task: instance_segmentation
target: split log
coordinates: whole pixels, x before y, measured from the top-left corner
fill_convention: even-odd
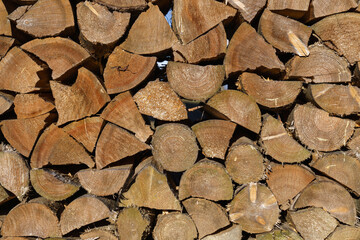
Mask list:
[[[181,200],[185,199],[189,197],[194,197],[203,198],[214,201],[229,200],[233,199],[233,188],[231,179],[222,164],[207,159],[203,159],[197,163],[183,174],[180,181],[179,188],[179,199]]]
[[[127,91],[116,96],[106,107],[102,112],[101,117],[105,120],[113,123],[135,133],[135,137],[144,142],[146,142],[149,137],[154,133],[150,128],[150,126],[146,125],[144,120],[137,107],[133,99],[131,94]]]
[[[122,1],[114,0],[96,0],[94,1],[102,4],[105,5],[110,8],[123,11],[140,11],[144,10],[147,6],[147,2],[144,0],[120,0]]]
[[[216,1],[210,0],[178,0],[174,1],[173,20],[173,25],[174,31],[181,40],[182,44],[187,44],[223,21],[227,19],[235,16],[236,10],[222,3]]]
[[[31,183],[36,192],[41,196],[49,200],[54,201],[61,201],[68,198],[74,194],[78,191],[80,187],[72,178],[67,175],[60,173],[50,169],[32,169],[30,172],[30,177]]]
[[[348,239],[360,239],[360,228],[358,227],[342,225],[344,226],[339,225],[335,230],[327,239],[329,240]]]
[[[250,96],[259,104],[267,108],[274,109],[288,106],[293,103],[299,94],[302,88],[302,82],[298,81],[276,81],[268,79],[263,78],[256,74],[252,73],[245,73],[247,72],[241,74],[239,78],[237,83],[238,89],[243,90]]]
[[[310,54],[307,58],[296,56],[287,62],[286,67],[286,71],[287,73],[286,78],[299,78],[308,83],[310,82],[317,83],[328,83],[347,82],[351,82],[351,72],[348,67],[348,62],[344,59],[340,57],[331,50],[324,46],[319,44],[315,44],[309,47]]]
[[[0,205],[1,205],[9,200],[11,200],[13,197],[10,196],[4,188],[0,185]],[[0,219],[0,230],[1,228],[1,227],[3,219]],[[0,218],[2,217],[1,215]]]
[[[29,157],[31,152],[40,133],[44,129],[46,125],[47,120],[50,114],[45,114],[34,118],[24,119],[19,119],[5,120],[1,122],[1,130],[4,136],[9,143],[20,153],[26,157]]]
[[[347,146],[350,150],[350,151],[355,153],[355,155],[359,154],[360,152],[360,130],[358,127],[357,130],[356,128],[352,137],[348,143]]]
[[[236,31],[230,41],[226,54],[224,62],[226,74],[228,76],[240,72],[250,70],[258,70],[262,72],[278,73],[279,72],[285,70],[284,64],[280,61],[276,55],[275,50],[270,44],[266,43],[264,39],[260,36],[252,26],[247,23],[242,23]]]
[[[135,183],[133,183],[127,192],[123,193],[124,199],[121,200],[120,206],[125,206],[127,207],[132,206],[145,207],[153,209],[166,210],[176,210],[181,211],[181,207],[179,202],[174,195],[168,184],[166,176],[150,165],[148,165],[139,172],[136,178]]]
[[[202,152],[206,157],[223,159],[224,160],[227,149],[236,127],[236,124],[229,121],[222,120],[218,120],[214,119],[215,120],[208,120],[200,122],[196,124],[191,127],[195,134],[197,139],[201,146]]]
[[[162,167],[166,170],[174,172],[180,172],[184,171],[188,169],[194,164],[197,159],[199,149],[196,141],[196,137],[193,131],[187,126],[182,124],[176,123],[168,123],[157,127],[154,135],[152,139],[152,153],[156,161],[160,163]]]
[[[326,16],[332,15],[337,13],[344,12],[357,7],[358,5],[357,1],[353,0],[332,0],[327,2],[327,4],[322,4],[324,3],[320,0],[312,0],[310,4],[309,10],[305,16],[305,18],[307,22],[319,19]]]
[[[183,202],[184,207],[194,222],[197,228],[199,236],[198,236],[200,240],[205,236],[213,233],[220,229],[230,225],[227,215],[225,211],[220,205],[205,199],[197,198],[189,198]]]
[[[39,0],[30,8],[29,8],[21,18],[16,21],[16,28],[17,28],[35,37],[41,37],[54,36],[63,34],[65,35],[72,31],[73,31],[75,25],[73,13],[71,5],[69,0]]]
[[[234,122],[256,133],[259,133],[261,125],[261,115],[260,110],[255,101],[247,95],[239,91],[235,90],[224,90],[212,97],[207,103],[207,105],[224,115],[229,119]]]
[[[0,151],[0,182],[1,186],[11,192],[21,201],[25,196],[29,190],[29,170],[23,158],[18,154],[14,151]],[[22,226],[17,226],[20,227]],[[12,236],[14,235],[9,235]]]
[[[223,65],[213,65],[201,66],[182,63],[169,62],[166,68],[167,77],[171,87],[178,94],[182,97],[192,100],[199,101],[205,101],[209,98],[213,96],[220,88],[222,84],[225,77],[225,71]]]
[[[205,61],[217,60],[222,58],[225,54],[226,49],[227,45],[227,40],[224,25],[221,23],[215,27],[187,44],[175,43],[172,48],[173,49],[174,61],[179,62],[185,62],[194,64],[199,63]]]
[[[16,24],[16,21],[20,19],[31,7],[30,5],[23,5],[25,6],[20,6],[18,7],[13,11],[9,14],[7,18],[15,24]]]
[[[267,6],[269,10],[273,11],[285,16],[289,16],[293,18],[299,19],[300,18],[307,12],[309,8],[310,0],[295,1],[293,0],[269,0]]]
[[[346,189],[334,182],[326,181],[319,181],[313,183],[304,189],[297,200],[294,206],[296,208],[302,208],[310,206],[316,207],[320,207],[329,212],[332,216],[336,218],[340,221],[347,224],[352,225],[356,224],[356,207],[353,199]]]
[[[297,212],[289,212],[288,214],[289,218],[292,222],[297,230],[305,240],[312,240],[325,239],[330,233],[334,231],[338,224],[335,218],[334,218],[328,213],[324,210],[320,208],[306,208],[306,209],[295,211]]]
[[[154,240],[165,240],[169,239],[188,240],[192,240],[197,238],[197,230],[193,221],[187,214],[177,213],[179,212],[170,213],[158,215],[156,225],[152,233]]]
[[[53,103],[50,99],[51,98],[50,94],[40,94],[35,93],[31,94],[17,94],[14,99],[14,110],[16,114],[18,119],[31,118],[33,118],[47,113],[53,110],[55,107]]]
[[[148,83],[145,88],[138,91],[133,97],[135,101],[139,108],[140,113],[151,116],[160,120],[169,121],[178,121],[182,120],[187,119],[187,111],[185,106],[175,92],[171,89],[170,84],[166,82],[162,82],[158,80],[156,80]]]
[[[21,46],[21,48],[35,55],[43,61],[49,66],[52,71],[52,79],[55,80],[65,79],[75,72],[76,68],[90,58],[89,54],[86,50],[76,43],[69,39],[57,37],[55,38],[36,39],[28,42]]]
[[[126,208],[120,211],[116,223],[117,229],[120,239],[135,240],[141,240],[149,234],[150,230],[150,219],[147,213],[145,215],[145,211],[134,207],[129,207],[131,208]]]
[[[145,12],[141,13],[132,26],[126,39],[120,46],[122,48],[127,51],[137,54],[154,54],[163,52],[169,49],[178,41],[176,37],[171,28],[167,22],[164,16],[156,5],[155,6],[149,3],[149,9]]]
[[[329,116],[327,112],[319,109],[308,103],[309,104],[295,106],[295,107],[288,120],[289,122],[294,124],[296,134],[300,141],[308,147],[308,148],[320,151],[334,151],[344,146],[353,133],[355,124],[352,120]]]
[[[135,54],[129,53],[125,51],[119,47],[116,47],[109,57],[103,75],[105,84],[108,94],[120,93],[131,89],[135,87],[142,82],[152,73],[155,68],[156,64],[156,57],[147,57]]]
[[[227,240],[242,239],[242,233],[241,226],[235,224],[229,228],[222,231],[218,233],[211,235],[206,236],[208,237],[203,238],[203,240]]]
[[[228,206],[229,212],[229,217],[232,222],[236,223],[241,225],[243,230],[250,233],[261,233],[271,231],[278,220],[280,211],[276,199],[270,190],[264,185],[256,183],[250,183],[237,194],[235,196]]]
[[[10,22],[8,18],[7,19],[8,14],[7,10],[3,2],[3,0],[1,0],[0,3],[0,35],[12,36],[12,32]]]
[[[8,213],[2,225],[1,232],[4,237],[17,236],[32,236],[44,238],[49,237],[61,237],[61,232],[59,227],[59,223],[58,219],[56,215],[49,207],[44,204],[38,203],[26,203],[24,204],[19,204]]]
[[[283,16],[278,14],[273,13],[269,10],[265,9],[260,19],[259,26],[259,31],[270,44],[274,47],[278,49],[283,52],[288,52],[296,54],[300,56],[308,56],[310,53],[308,47],[308,42],[313,29],[297,21]]]
[[[112,195],[118,193],[125,183],[130,173],[132,165],[124,165],[126,166],[121,166],[108,168],[99,170],[97,169],[89,169],[81,170],[75,174],[79,179],[81,185],[88,193],[93,194],[99,196],[107,196]]]
[[[13,106],[14,102],[14,96],[11,95],[3,92],[0,92],[0,115],[1,115],[6,112]]]
[[[43,132],[36,144],[31,157],[30,164],[32,168],[40,168],[48,164],[55,165],[78,164],[85,164],[89,167],[93,167],[94,163],[90,156],[86,152],[84,148],[72,138],[62,129],[52,124]]]
[[[94,229],[90,231],[82,234],[80,235],[80,239],[85,240],[95,239],[98,240],[118,240],[118,238],[112,233],[108,231],[99,229]]]
[[[96,143],[104,122],[100,117],[90,117],[68,124],[62,129],[77,141],[81,143],[89,152],[93,152]]]
[[[314,24],[312,27],[315,33],[331,48],[337,51],[340,55],[344,55],[351,64],[353,64],[360,60],[360,45],[357,40],[359,39],[360,35],[360,13],[350,13],[343,13],[329,16]]]
[[[60,221],[61,231],[63,235],[87,225],[110,217],[110,210],[108,205],[101,200],[97,198],[92,196],[84,195],[72,201],[64,210],[61,215]]]
[[[0,36],[0,59],[4,57],[9,50],[13,45],[15,41],[15,39],[11,37],[4,36]],[[1,12],[0,14],[1,16]]]
[[[294,228],[288,226],[288,225],[284,225],[279,227],[281,228],[279,229],[274,230],[269,233],[265,233],[256,235],[256,240],[278,240],[282,239],[291,240],[304,240],[296,231]]]
[[[150,148],[148,145],[140,141],[136,137],[125,130],[111,123],[107,123],[99,137],[96,147],[95,154],[95,158],[96,166],[99,170],[110,164],[129,156],[133,156],[139,152],[144,151]]]
[[[268,114],[263,115],[263,125],[260,136],[260,143],[265,153],[269,155],[276,160],[282,162],[291,163],[304,161],[310,157],[310,152],[296,141],[287,131],[284,127],[282,122],[274,118]]]
[[[253,1],[239,0],[228,0],[228,2],[230,5],[238,10],[243,18],[248,22],[251,22],[265,6],[266,4],[266,0],[257,0]]]

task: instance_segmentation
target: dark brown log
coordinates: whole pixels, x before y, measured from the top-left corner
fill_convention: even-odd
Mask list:
[[[113,9],[124,11],[132,11],[136,10],[140,11],[145,9],[147,6],[147,4],[145,0],[102,0],[95,0],[95,2],[97,2],[107,6]]]
[[[33,4],[38,0],[12,0],[12,1],[17,3],[21,5],[29,4]]]
[[[309,10],[306,15],[305,17],[306,21],[311,21],[319,19],[326,16],[332,15],[338,13],[347,11],[353,8],[356,8],[358,5],[357,1],[353,0],[332,0],[327,2],[327,4],[322,4],[324,3],[320,0],[312,0],[310,4]]]
[[[131,94],[127,91],[116,96],[107,106],[102,113],[101,117],[105,120],[113,123],[135,133],[135,137],[144,142],[153,134],[153,132],[148,125],[146,125],[144,120],[139,111],[133,99]]]
[[[139,108],[140,113],[151,116],[160,120],[171,121],[178,121],[182,120],[187,119],[187,111],[185,106],[180,99],[176,94],[171,88],[169,83],[156,80],[148,83],[145,88],[141,89],[134,95],[134,99]]]
[[[227,215],[224,209],[219,205],[213,202],[204,199],[198,198],[190,198],[182,202],[184,207],[194,222],[197,228],[199,236],[198,236],[200,240],[205,236],[213,233],[220,229],[230,225]]]
[[[129,207],[131,208],[126,208],[121,211],[118,216],[116,224],[118,232],[120,239],[135,240],[142,240],[146,236],[147,236],[150,230],[150,218],[146,215],[144,211],[139,209],[135,207]]]
[[[315,44],[309,47],[310,52],[309,56],[305,58],[297,56],[293,58],[286,64],[287,78],[299,78],[306,82],[323,83],[351,82],[351,73],[348,67],[348,63],[345,59],[338,56],[332,51],[326,47],[319,44]]]
[[[342,225],[343,226],[339,225],[335,230],[327,239],[329,240],[348,239],[360,239],[360,228],[358,227]]]
[[[14,97],[12,95],[2,92],[0,92],[0,115],[8,111],[12,106],[14,101]]]
[[[250,22],[255,18],[262,8],[264,8],[266,4],[266,0],[257,0],[253,1],[239,0],[228,0],[227,2],[232,6],[238,10],[241,14],[242,17],[248,22]]]
[[[15,39],[11,37],[4,36],[0,36],[0,58],[3,58],[9,50],[13,45],[15,41]]]
[[[21,18],[16,21],[16,27],[21,30],[35,37],[42,37],[53,36],[65,33],[73,30],[74,26],[74,20],[72,8],[69,0],[38,0]]]
[[[222,22],[215,27],[187,44],[175,43],[172,48],[173,49],[174,61],[179,62],[185,62],[194,64],[205,61],[216,60],[222,58],[225,54],[226,49],[227,45],[226,33]]]
[[[101,134],[97,143],[95,154],[95,158],[96,166],[99,170],[110,164],[117,161],[129,156],[135,155],[139,152],[149,149],[150,147],[146,144],[137,139],[136,137],[125,130],[113,124],[108,123],[104,128]]]
[[[202,149],[202,153],[207,157],[212,158],[219,158],[224,160],[227,149],[229,145],[230,140],[232,137],[236,127],[236,124],[229,121],[221,120],[206,120],[196,124],[191,127],[195,134],[197,139],[200,144]]]
[[[230,203],[228,207],[229,211],[229,217],[232,222],[237,223],[241,225],[243,230],[250,233],[261,233],[271,231],[278,220],[280,211],[276,199],[270,190],[264,185],[256,183],[251,183],[245,186],[234,198]]]
[[[114,234],[109,231],[104,230],[100,229],[94,229],[82,234],[81,233],[80,238],[83,240],[95,239],[98,240],[118,240],[118,239]]]
[[[3,0],[1,0],[0,3],[0,35],[12,36],[12,32],[10,22],[8,18],[7,19],[8,14],[7,10],[3,2]]]
[[[239,91],[233,90],[224,90],[212,97],[207,103],[209,106],[227,117],[227,118],[236,123],[256,133],[259,133],[261,125],[261,114],[259,108],[254,100],[247,95]]]
[[[79,179],[82,187],[90,193],[99,196],[107,196],[112,195],[118,193],[123,186],[129,175],[132,165],[124,165],[126,166],[113,167],[99,170],[97,169],[90,169],[80,170],[76,175]]]
[[[176,37],[171,28],[167,22],[164,16],[156,5],[155,6],[149,3],[149,9],[145,12],[141,13],[132,26],[129,33],[127,39],[119,46],[127,51],[137,54],[153,54],[160,53],[169,49],[178,41]]]
[[[212,235],[208,235],[208,236],[203,238],[203,240],[227,240],[242,239],[242,230],[240,225],[238,225],[234,224],[234,225],[218,233]]]
[[[49,99],[51,96],[47,94],[39,94],[33,93],[35,94],[17,94],[14,99],[14,110],[16,114],[18,119],[29,118],[33,118],[44,114],[49,112],[55,108],[54,104]]]
[[[240,72],[250,70],[258,70],[260,71],[277,73],[281,71],[285,70],[284,64],[280,61],[276,55],[275,50],[270,44],[266,43],[264,39],[260,36],[252,26],[247,23],[242,23],[235,33],[230,41],[226,54],[224,62],[226,74],[227,76]]]
[[[46,129],[40,137],[36,144],[31,157],[30,164],[32,168],[40,168],[44,166],[49,164],[53,165],[76,164],[85,164],[89,167],[93,167],[94,163],[90,156],[86,152],[84,148],[72,138],[63,130],[52,124]]]
[[[304,0],[300,1],[292,0],[269,0],[267,6],[269,10],[277,12],[285,16],[289,16],[293,18],[300,18],[308,11],[310,0]]]
[[[299,94],[302,88],[302,83],[299,81],[277,81],[263,78],[256,74],[252,73],[248,73],[244,72],[246,73],[241,74],[237,84],[239,89],[243,90],[250,96],[259,104],[265,107],[270,108],[279,108],[287,106],[293,103]]]
[[[203,198],[214,201],[229,200],[233,199],[233,188],[230,176],[228,174],[223,166],[219,163],[207,159],[203,159],[197,163],[183,174],[180,181],[179,190],[179,199],[181,200],[185,199],[189,197],[196,197]]]
[[[155,67],[156,63],[156,57],[147,57],[135,54],[129,53],[125,51],[119,47],[116,47],[109,57],[103,74],[106,89],[109,94],[112,94],[126,91],[132,89],[146,79],[153,71]]]
[[[152,152],[155,160],[160,163],[162,167],[166,170],[174,172],[180,172],[184,171],[188,169],[194,164],[197,159],[199,149],[196,141],[196,137],[193,131],[187,126],[182,124],[176,123],[169,123],[158,126],[152,139]]]

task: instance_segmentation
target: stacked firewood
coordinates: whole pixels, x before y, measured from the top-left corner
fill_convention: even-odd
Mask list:
[[[360,12],[356,0],[259,0],[91,0],[0,0],[0,238],[10,240],[34,239],[185,240],[199,239],[210,240],[256,239],[331,240],[360,239],[358,209],[360,205]]]

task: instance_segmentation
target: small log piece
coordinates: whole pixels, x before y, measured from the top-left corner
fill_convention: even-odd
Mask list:
[[[355,155],[359,154],[360,152],[360,129],[358,128],[356,128],[353,135],[350,140],[351,141],[348,141],[347,147],[349,148],[351,152],[355,153]]]
[[[14,96],[11,95],[3,92],[0,92],[0,115],[1,115],[6,112],[13,106],[14,102]]]
[[[150,230],[150,220],[151,220],[144,210],[139,209],[135,207],[131,207],[129,208],[125,208],[121,210],[118,216],[116,223],[117,229],[120,239],[135,240],[141,240],[149,234]]]
[[[360,239],[360,228],[358,227],[353,226],[339,225],[335,230],[327,239],[329,240],[348,239]]]
[[[286,240],[304,240],[296,231],[295,229],[290,227],[287,224],[283,226],[280,226],[280,229],[276,229],[272,231],[269,233],[257,234],[256,236],[256,240]]]
[[[147,4],[146,0],[120,0],[122,1],[116,0],[96,0],[94,1],[102,4],[110,8],[123,11],[141,11],[147,8]]]
[[[47,113],[53,110],[55,107],[53,103],[50,99],[50,94],[42,94],[32,93],[30,94],[17,94],[14,99],[14,110],[16,114],[18,119],[31,118],[33,118]]]
[[[312,0],[310,4],[309,10],[306,15],[305,18],[307,22],[317,20],[324,17],[338,13],[347,11],[351,9],[359,7],[357,1],[353,0],[334,0],[328,1],[328,4],[324,4],[319,0]]]
[[[80,235],[80,239],[85,240],[93,239],[100,240],[118,240],[118,239],[114,234],[109,231],[104,230],[94,228],[96,229],[93,229]]]
[[[3,0],[1,0],[0,3],[0,35],[12,36],[12,32],[10,22],[8,18],[8,13],[6,8],[3,2]]]
[[[248,22],[251,22],[265,6],[266,4],[266,0],[257,0],[253,1],[241,0],[228,0],[228,2],[230,5],[238,10],[243,18]]]
[[[0,185],[0,205],[1,205],[9,200],[10,200],[14,197],[11,197],[5,189]],[[0,230],[1,228],[1,227],[3,219],[0,219]],[[2,217],[1,215],[0,217]]]
[[[13,45],[15,41],[15,39],[11,37],[4,36],[0,36],[0,59],[3,58]]]
[[[300,1],[292,0],[269,0],[267,6],[268,9],[274,12],[276,12],[282,15],[287,16],[298,19],[302,17],[308,10],[309,8],[310,0],[304,0]]]
[[[234,225],[220,232],[215,234],[209,235],[208,236],[203,238],[203,240],[227,240],[242,239],[242,230],[240,225],[238,225],[234,224]]]

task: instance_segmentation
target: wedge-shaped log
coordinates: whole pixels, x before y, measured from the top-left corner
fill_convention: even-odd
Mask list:
[[[13,199],[13,197],[9,195],[7,191],[0,185],[0,205],[12,199]],[[0,222],[0,229],[2,224],[3,219],[1,219]]]
[[[339,225],[335,230],[327,239],[329,240],[346,239],[360,239],[360,228],[358,227],[353,226]]]
[[[11,95],[3,92],[0,92],[0,115],[4,113],[10,109],[13,105],[14,100],[14,96]]]
[[[354,154],[359,153],[360,153],[360,129],[356,128],[358,129],[355,129],[354,133],[350,140],[349,142],[348,140],[347,147],[351,150],[349,151],[356,153]]]
[[[310,0],[304,0],[300,1],[292,0],[269,0],[267,6],[268,9],[272,11],[276,12],[285,16],[290,16],[293,18],[299,19],[300,18],[307,12],[309,8]]]
[[[203,238],[203,240],[226,240],[241,239],[242,237],[242,230],[240,225],[238,225],[234,224],[234,225],[220,232],[215,234],[209,235]]]
[[[150,231],[150,220],[151,220],[144,210],[133,207],[125,208],[122,210],[120,212],[117,219],[116,224],[117,229],[120,239],[136,240],[140,240],[147,236]]]
[[[15,39],[11,37],[4,36],[0,36],[0,58],[3,58],[13,45],[15,41]]]
[[[329,4],[325,4],[320,0],[312,0],[310,4],[309,10],[307,13],[305,17],[306,21],[311,21],[319,19],[323,17],[350,10],[350,9],[358,7],[358,5],[357,1],[353,0],[331,0],[327,2]]]
[[[0,35],[12,36],[12,32],[10,22],[8,18],[7,19],[8,14],[7,10],[3,2],[3,0],[1,0],[0,3]]]
[[[242,17],[248,22],[250,22],[255,18],[262,8],[264,8],[266,4],[266,0],[257,0],[253,1],[241,0],[228,0],[228,3],[235,8],[240,12]]]
[[[139,10],[143,10],[147,7],[147,3],[146,0],[119,0],[95,0],[95,2],[98,2],[109,7],[110,8],[118,10],[127,11]]]
[[[49,112],[55,108],[54,104],[50,101],[50,94],[42,94],[34,93],[32,94],[17,94],[14,99],[14,110],[16,114],[18,119],[29,118],[33,118],[44,114]]]

